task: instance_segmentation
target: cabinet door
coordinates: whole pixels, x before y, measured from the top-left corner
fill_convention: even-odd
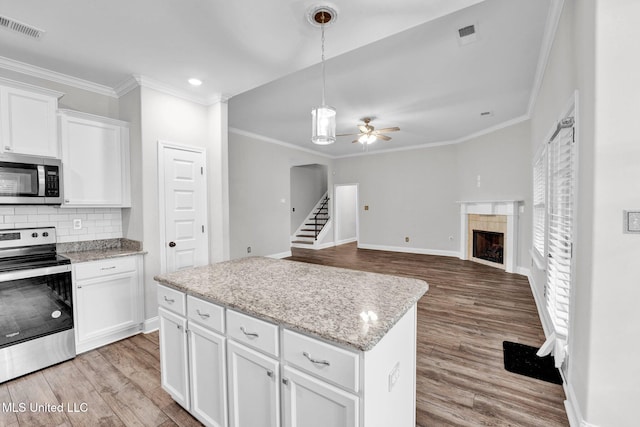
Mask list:
[[[189,391],[189,378],[188,355],[186,326],[187,322],[185,318],[172,313],[161,307],[157,310],[160,324],[159,329],[160,349],[161,371],[161,385],[173,398],[177,402],[187,410],[190,410]]]
[[[126,206],[129,202],[127,198],[128,174],[128,145],[123,142],[123,132],[128,131],[117,125],[81,118],[62,116],[61,121],[62,149],[64,192],[64,206]]]
[[[226,370],[225,338],[189,321],[188,333],[191,388],[191,411],[193,415],[208,426],[217,427],[227,427]]]
[[[286,366],[284,370],[283,378],[284,422],[284,427],[355,427],[359,425],[358,408],[358,397],[326,383],[318,379]]]
[[[278,427],[280,423],[279,381],[278,362],[275,360],[229,339],[228,344],[228,368],[230,427]]]
[[[46,95],[10,87],[2,87],[0,94],[0,103],[2,127],[2,151],[38,156],[58,157],[57,116],[56,118],[57,102],[56,97]]]
[[[77,308],[78,318],[76,323],[79,343],[84,341],[138,325],[141,321],[139,303],[138,280],[137,271],[87,280],[81,280],[77,282]]]

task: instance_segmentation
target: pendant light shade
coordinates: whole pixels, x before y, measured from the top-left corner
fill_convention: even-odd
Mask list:
[[[321,106],[312,110],[312,143],[320,145],[328,145],[334,143],[336,140],[336,111],[334,108],[327,106]]]
[[[324,30],[326,25],[334,20],[336,14],[335,10],[325,6],[322,7],[314,8],[309,12],[308,17],[309,22],[316,26],[320,26],[321,30],[322,54],[321,58],[322,62],[322,104],[312,110],[312,136],[311,140],[314,144],[321,145],[328,145],[336,142],[336,109],[325,105],[325,79]]]

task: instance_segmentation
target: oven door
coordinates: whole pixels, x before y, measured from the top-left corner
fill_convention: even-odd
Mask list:
[[[71,358],[75,356],[74,327],[72,301],[72,277],[70,264],[26,270],[19,270],[0,273],[0,383],[7,380]]]

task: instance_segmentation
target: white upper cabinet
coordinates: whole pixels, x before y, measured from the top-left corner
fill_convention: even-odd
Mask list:
[[[129,131],[128,123],[117,120],[69,110],[60,110],[60,130],[63,166],[63,187],[64,201],[63,206],[70,207],[84,206],[89,207],[130,207],[130,176]]]
[[[59,158],[57,118],[56,116],[58,100],[63,94],[53,91],[0,78],[0,151],[8,153],[15,153],[28,155]]]

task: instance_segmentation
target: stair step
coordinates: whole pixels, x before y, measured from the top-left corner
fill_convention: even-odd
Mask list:
[[[294,236],[299,237],[310,238],[314,238],[316,237],[315,234],[297,234]]]
[[[300,244],[304,244],[313,245],[314,243],[313,241],[309,241],[295,240],[296,241],[292,241],[292,243]]]

